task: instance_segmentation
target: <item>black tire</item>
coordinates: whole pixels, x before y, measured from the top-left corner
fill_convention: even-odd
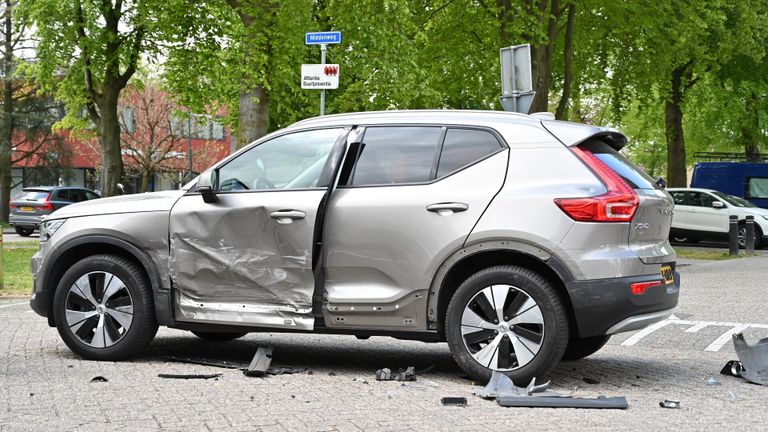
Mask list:
[[[745,241],[746,243],[746,222],[741,222],[743,223],[739,223],[738,230],[738,235],[739,239],[738,242],[741,249],[746,249]],[[755,241],[754,248],[757,250],[762,249],[763,245],[762,237],[763,235],[761,228],[755,223],[754,225],[755,235]]]
[[[202,332],[192,331],[192,333],[198,337],[207,341],[212,341],[216,342],[229,341],[237,339],[249,334],[246,332],[218,333],[219,332]]]
[[[482,383],[488,382],[493,369],[479,363],[473,356],[462,335],[462,318],[465,309],[477,307],[477,302],[470,303],[484,288],[496,285],[507,285],[510,292],[521,291],[537,304],[541,312],[542,328],[539,349],[527,363],[515,367],[512,363],[512,370],[499,368],[519,386],[527,386],[533,377],[541,379],[554,368],[562,357],[568,343],[569,331],[566,312],[559,295],[550,282],[539,274],[526,268],[515,266],[495,266],[478,272],[468,278],[460,285],[448,305],[445,324],[447,341],[452,354],[459,367],[472,377]],[[509,332],[513,331],[510,324]]]
[[[567,361],[579,360],[580,359],[585,358],[597,352],[607,343],[610,338],[610,335],[603,335],[584,338],[577,338],[569,340],[567,347],[563,356],[562,360]]]
[[[96,255],[83,258],[68,269],[59,282],[54,298],[53,310],[55,323],[63,340],[72,351],[82,357],[90,360],[113,361],[125,359],[137,355],[153,340],[158,328],[155,316],[151,286],[143,270],[135,263],[119,256],[109,255]],[[131,320],[127,330],[123,326],[123,331],[112,345],[101,347],[93,347],[79,336],[71,328],[84,329],[88,323],[81,326],[69,325],[67,311],[75,301],[85,305],[85,313],[92,313],[98,310],[74,292],[70,297],[70,290],[82,290],[74,285],[81,277],[92,277],[100,274],[110,274],[116,276],[122,283],[119,292],[122,296],[123,310],[127,298],[131,308]],[[103,276],[100,300],[97,286],[93,291],[92,297],[106,308],[110,307],[110,298],[104,299],[108,290],[106,276]],[[103,308],[100,313],[104,321],[110,320]],[[98,327],[87,332],[94,332],[90,342],[94,343]],[[103,336],[106,340],[108,324],[104,324]],[[87,318],[79,322],[85,322],[93,318]],[[98,285],[93,279],[89,279],[93,284]],[[93,316],[99,321],[99,315]],[[121,307],[112,305],[114,309]]]
[[[34,232],[36,230],[33,228],[26,228],[18,226],[14,227],[16,233],[20,236],[25,237],[31,236]]]

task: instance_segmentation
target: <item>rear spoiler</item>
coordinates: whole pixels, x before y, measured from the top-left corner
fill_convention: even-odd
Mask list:
[[[562,143],[569,147],[575,146],[591,139],[599,139],[618,151],[627,144],[627,137],[617,130],[612,128],[601,127],[570,122],[542,120],[541,122],[543,127]]]

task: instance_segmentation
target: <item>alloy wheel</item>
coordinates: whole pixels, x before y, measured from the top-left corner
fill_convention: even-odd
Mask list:
[[[541,348],[545,329],[541,308],[534,299],[519,288],[509,285],[492,285],[481,290],[470,299],[463,312],[461,322],[461,332],[465,347],[476,362],[489,369],[501,371],[511,371],[522,367],[532,361]]]
[[[133,321],[133,300],[128,289],[122,280],[112,273],[101,271],[86,273],[75,281],[69,289],[66,299],[66,318],[67,324],[73,335],[81,342],[94,348],[104,348],[112,346],[121,340],[127,333]]]

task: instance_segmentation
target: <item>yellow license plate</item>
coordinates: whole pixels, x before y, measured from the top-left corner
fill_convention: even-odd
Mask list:
[[[34,207],[20,207],[20,211],[28,212],[32,212],[34,211]]]
[[[668,285],[673,285],[674,283],[674,275],[671,266],[662,266],[660,271],[662,278],[663,276],[664,282]]]

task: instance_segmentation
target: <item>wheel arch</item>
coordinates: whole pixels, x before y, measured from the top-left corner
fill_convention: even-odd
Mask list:
[[[136,246],[125,240],[105,235],[89,235],[70,240],[58,247],[46,261],[40,272],[43,276],[41,288],[36,294],[49,297],[47,303],[48,307],[47,316],[49,325],[55,326],[53,319],[53,297],[63,274],[75,263],[86,257],[101,254],[112,254],[135,262],[144,272],[151,284],[157,322],[162,325],[171,325],[173,321],[170,305],[170,296],[168,290],[163,290],[160,274],[155,264],[148,255]]]
[[[576,324],[573,305],[565,283],[573,279],[567,268],[557,257],[542,249],[528,244],[505,241],[487,242],[464,248],[454,254],[443,263],[434,278],[429,293],[427,304],[428,327],[439,332],[444,337],[444,325],[448,304],[461,283],[473,274],[483,269],[499,265],[515,265],[531,269],[546,278],[555,288],[565,305],[572,336],[576,333],[578,328]]]

